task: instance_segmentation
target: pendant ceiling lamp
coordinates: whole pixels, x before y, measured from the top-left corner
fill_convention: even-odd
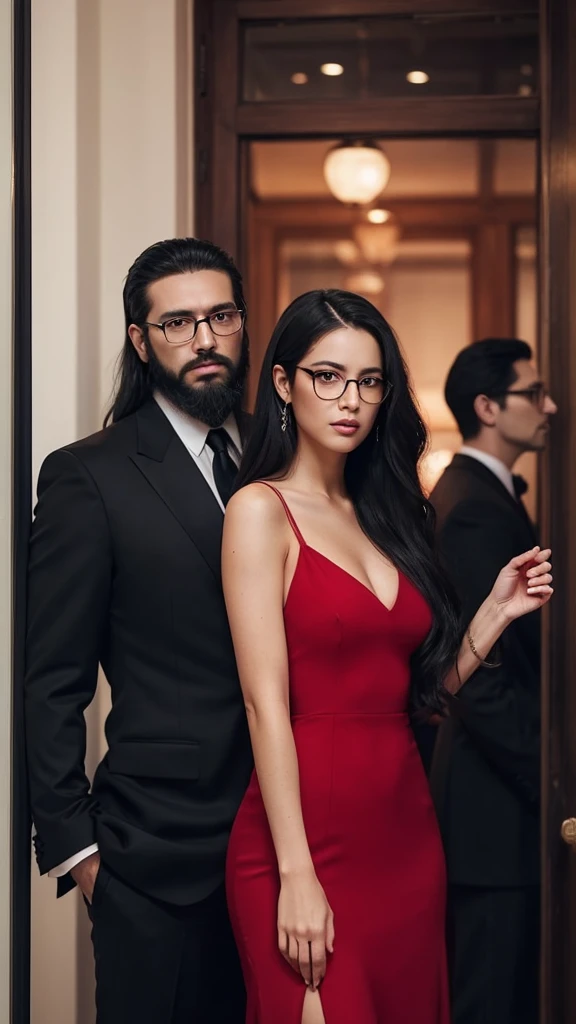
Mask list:
[[[324,177],[331,192],[341,202],[361,205],[370,203],[386,188],[390,175],[390,162],[378,144],[372,141],[358,140],[340,143],[329,151],[324,162]]]

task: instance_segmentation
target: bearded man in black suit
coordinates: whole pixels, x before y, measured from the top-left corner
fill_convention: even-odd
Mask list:
[[[231,259],[216,246],[193,239],[174,239],[152,245],[134,261],[123,288],[126,334],[116,395],[105,430],[51,454],[42,467],[30,550],[26,692],[27,743],[36,850],[40,871],[58,877],[59,895],[78,884],[89,907],[96,964],[98,1024],[241,1024],[244,1019],[244,989],[227,913],[223,882],[228,835],[252,768],[249,741],[220,580],[220,549],[224,507],[231,492],[246,425],[241,402],[248,360],[242,280]],[[90,787],[84,768],[86,733],[83,713],[95,694],[99,664],[103,668],[112,691],[112,709],[105,725],[109,748]]]
[[[536,1024],[538,1017],[539,889],[540,703],[540,619],[537,611],[509,626],[496,649],[462,689],[449,717],[440,727],[431,773],[446,848],[449,885],[449,930],[454,1024]],[[528,550],[537,543],[536,532],[522,501],[524,483],[512,470],[521,453],[541,451],[545,447],[549,418],[557,409],[538,375],[529,345],[517,339],[488,339],[474,344],[460,352],[447,377],[445,396],[465,443],[443,474],[430,497],[436,512],[439,546],[462,603],[464,622],[469,620],[489,592],[501,566],[518,550]]]

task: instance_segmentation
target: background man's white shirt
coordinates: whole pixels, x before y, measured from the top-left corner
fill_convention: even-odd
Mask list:
[[[512,496],[516,499],[516,495],[514,487],[512,471],[498,458],[474,447],[466,445],[462,445],[459,454],[473,458],[480,462],[495,474]]]

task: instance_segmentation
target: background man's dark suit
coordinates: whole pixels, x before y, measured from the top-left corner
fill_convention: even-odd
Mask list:
[[[212,491],[157,404],[151,398],[139,411],[98,434],[50,455],[42,468],[30,553],[29,620],[26,697],[31,796],[37,834],[35,842],[40,871],[45,872],[96,841],[103,861],[91,906],[96,933],[104,934],[107,899],[137,899],[138,892],[151,898],[148,905],[171,908],[175,923],[191,907],[222,891],[226,848],[230,828],[252,767],[248,734],[220,581],[220,551],[223,516]],[[85,733],[83,711],[94,696],[99,661],[112,688],[113,707],[106,726],[109,751],[98,768],[91,793],[83,768]],[[170,1018],[156,989],[176,984],[179,951],[166,942],[158,952],[159,978],[141,977],[142,1008],[134,1007],[134,1020],[163,1024]],[[122,1004],[122,991],[107,991],[105,978],[101,993],[107,1021],[115,1019],[112,1005]],[[132,941],[125,936],[106,935],[106,956],[114,956],[114,941]],[[60,882],[60,893],[73,884],[67,875]]]
[[[538,612],[510,624],[489,660],[502,662],[501,668],[479,668],[459,693],[452,718],[440,727],[431,777],[445,843],[448,867],[455,1024],[536,1022],[539,873],[539,819],[540,622]],[[430,496],[438,517],[438,538],[442,556],[462,601],[464,621],[469,621],[489,592],[499,571],[511,558],[537,544],[534,528],[522,504],[515,499],[492,471],[472,457],[457,454]]]

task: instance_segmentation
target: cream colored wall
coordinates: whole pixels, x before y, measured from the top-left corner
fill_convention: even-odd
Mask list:
[[[8,1021],[10,1016],[10,918],[11,746],[11,551],[12,431],[11,426],[12,404],[12,291],[13,269],[12,152],[12,0],[0,0],[0,886],[0,1021]]]
[[[98,429],[111,390],[113,365],[123,340],[121,288],[133,258],[150,243],[177,233],[177,180],[186,180],[182,165],[183,137],[191,126],[182,124],[182,112],[190,107],[177,101],[176,84],[189,82],[189,70],[182,69],[181,53],[190,49],[181,33],[190,27],[191,0],[38,0],[32,0],[33,374],[33,460],[35,477],[45,455],[56,447]],[[86,913],[76,893],[56,902],[55,883],[32,870],[32,1024],[93,1024],[93,971]],[[104,749],[102,726],[109,702],[105,682],[88,714],[89,763],[92,768]],[[181,195],[178,210],[187,209]],[[191,228],[180,219],[179,230]]]

